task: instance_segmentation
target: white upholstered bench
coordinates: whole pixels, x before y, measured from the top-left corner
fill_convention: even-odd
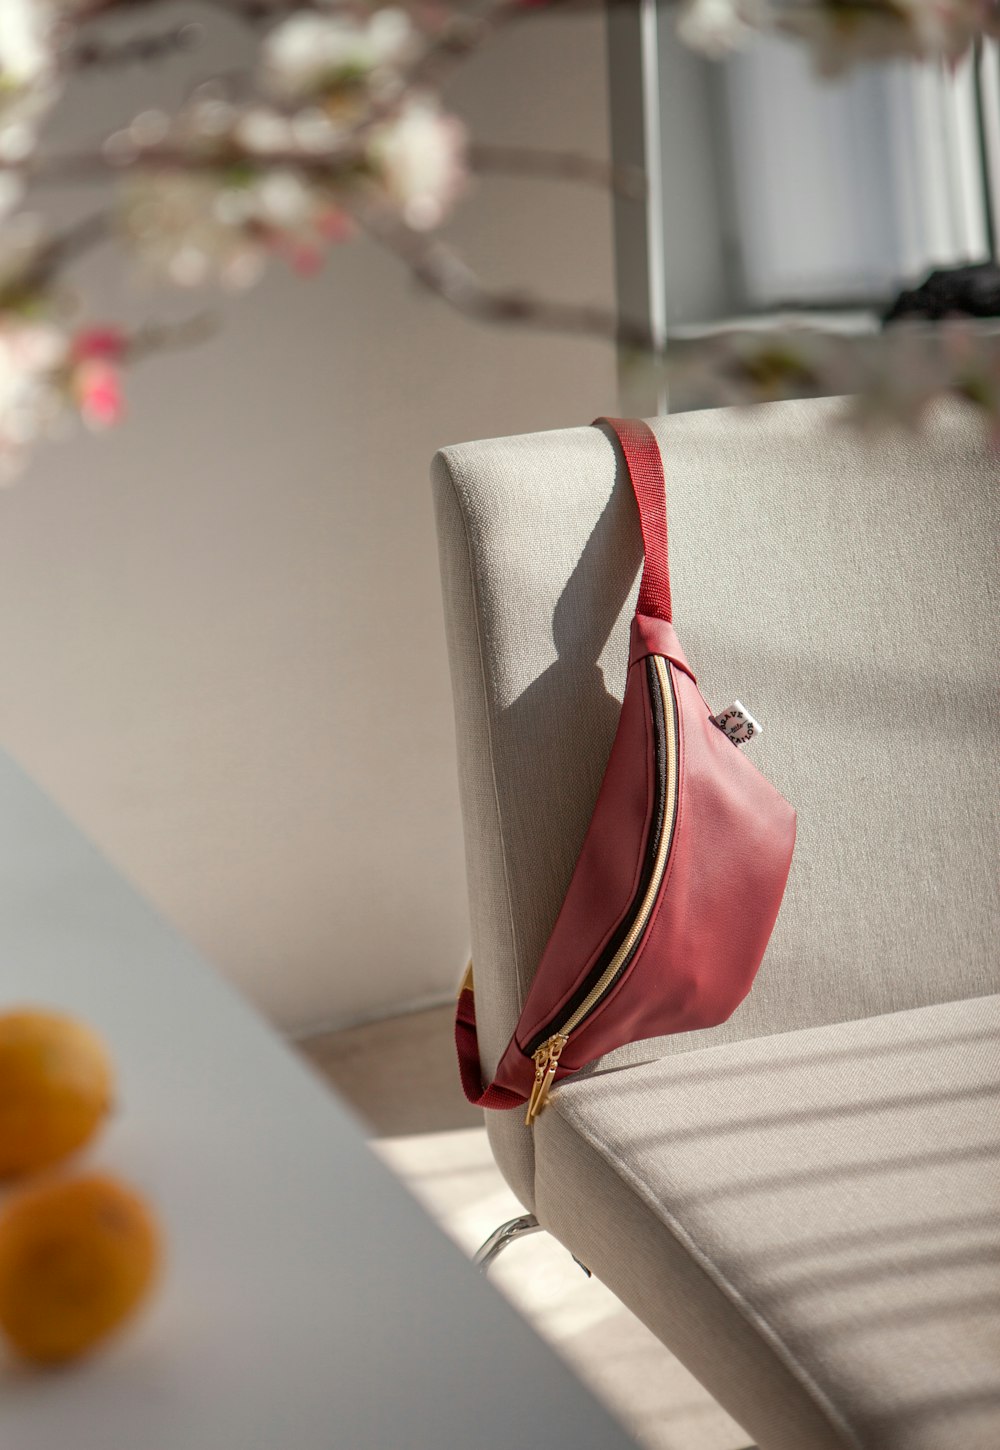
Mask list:
[[[527,1209],[623,1298],[767,1450],[996,1450],[1000,1437],[1000,976],[998,972],[996,554],[1000,464],[965,414],[941,410],[920,439],[895,435],[866,444],[835,421],[839,403],[827,400],[681,415],[653,421],[666,465],[675,621],[708,702],[721,709],[737,695],[764,725],[753,759],[798,810],[798,842],[785,902],[756,987],[730,1022],[710,1031],[630,1046],[558,1088],[532,1133],[516,1112],[487,1114],[496,1161]],[[488,1074],[509,1038],[581,845],[616,725],[641,550],[633,500],[606,435],[584,427],[444,448],[433,465],[465,828],[480,1045]]]

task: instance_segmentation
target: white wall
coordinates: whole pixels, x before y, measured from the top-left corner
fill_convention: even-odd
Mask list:
[[[287,1029],[350,1021],[453,989],[466,952],[466,912],[449,694],[427,468],[436,446],[461,439],[582,423],[614,405],[612,353],[600,345],[489,331],[454,316],[413,289],[394,264],[360,243],[340,251],[322,279],[307,282],[274,273],[256,292],[228,306],[224,331],[207,345],[150,361],[129,378],[130,417],[116,435],[49,447],[13,490],[0,493],[0,739],[158,908]],[[453,89],[481,137],[602,151],[607,141],[602,21],[531,18],[471,65]],[[610,300],[610,224],[606,197],[564,185],[490,180],[466,203],[456,229],[476,262],[499,280],[529,279],[562,295]],[[80,81],[58,122],[58,135],[78,142],[188,80],[172,71]],[[221,28],[192,70],[233,61],[239,32]],[[184,310],[155,294],[126,300],[134,316]],[[80,273],[110,296],[113,259],[99,256]]]

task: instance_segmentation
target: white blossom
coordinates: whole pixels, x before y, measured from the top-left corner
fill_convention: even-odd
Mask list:
[[[0,0],[0,160],[19,161],[31,152],[35,146],[37,125],[56,99],[56,60],[53,41],[54,13],[49,0]]]
[[[677,21],[677,35],[685,45],[716,60],[746,45],[756,29],[764,28],[770,21],[770,12],[764,3],[747,4],[745,0],[685,0],[680,10]]]
[[[812,0],[808,3],[794,3],[779,10],[777,24],[781,31],[805,41],[810,48],[816,72],[825,77],[838,76],[860,61],[882,61],[907,57],[917,59],[940,58],[957,59],[968,49],[976,35],[983,31],[985,15],[981,0],[886,0],[881,4],[843,0]]]
[[[275,94],[287,100],[303,100],[361,82],[377,81],[404,64],[414,51],[416,34],[406,12],[392,7],[376,10],[366,22],[343,16],[304,12],[291,16],[271,31],[262,48],[264,81]]]
[[[955,60],[965,53],[979,34],[997,34],[1000,24],[1000,7],[995,0],[783,0],[682,0],[676,32],[684,44],[716,59],[746,44],[756,30],[775,30],[807,43],[817,73],[825,77],[838,76],[860,61],[883,61],[899,58]]]
[[[235,138],[245,149],[258,155],[264,155],[287,152],[295,149],[295,139],[291,118],[263,106],[255,106],[241,114],[232,130]]]
[[[728,406],[810,396],[836,395],[847,391],[850,372],[848,342],[843,336],[802,326],[780,327],[763,326],[742,331],[724,329],[701,338],[677,339],[666,352],[666,380],[684,385],[684,393],[694,406]]]
[[[443,112],[435,99],[414,96],[407,100],[396,116],[377,131],[370,146],[370,158],[387,199],[400,211],[405,221],[414,229],[428,229],[439,224],[465,184],[466,176],[465,156],[466,136],[464,128],[456,118]]]
[[[78,419],[94,430],[104,429],[116,423],[123,412],[119,366],[126,344],[126,336],[114,327],[85,327],[74,332],[52,319],[39,320],[11,310],[0,312],[0,483],[11,481],[20,471],[33,447],[45,439],[60,436]],[[39,296],[37,303],[44,308],[46,300]]]
[[[39,439],[53,432],[67,409],[67,395],[60,383],[60,373],[69,352],[66,335],[54,326],[0,317],[0,480],[12,478],[22,465],[28,449]]]
[[[123,220],[125,234],[148,269],[185,288],[218,282],[232,288],[245,288],[258,280],[271,254],[283,254],[297,271],[311,271],[317,266],[326,247],[343,234],[344,223],[327,192],[312,185],[291,167],[275,167],[250,176],[204,173],[163,172],[137,177],[126,187]]]
[[[125,234],[148,269],[183,287],[196,287],[216,280],[235,287],[250,285],[258,276],[265,262],[262,245],[244,231],[245,217],[228,215],[223,204],[229,192],[210,174],[167,172],[135,177],[124,191],[123,223]]]
[[[4,89],[26,87],[43,78],[51,68],[52,62],[50,39],[52,17],[49,6],[40,0],[3,0],[0,10],[0,84]]]
[[[965,318],[939,323],[911,322],[895,324],[881,333],[857,336],[803,326],[767,327],[737,332],[724,330],[706,337],[673,340],[664,367],[654,380],[683,386],[687,406],[740,406],[807,396],[844,397],[843,420],[874,434],[893,428],[919,429],[929,408],[940,398],[959,399],[977,410],[1000,449],[1000,330]]]
[[[951,395],[977,407],[996,431],[1000,426],[1000,333],[971,319],[954,318],[935,323],[918,320],[895,323],[855,357],[851,380],[850,420],[870,431],[881,431],[894,425],[917,431],[930,407],[941,395]]]

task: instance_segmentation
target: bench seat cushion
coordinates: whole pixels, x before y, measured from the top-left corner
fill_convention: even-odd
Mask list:
[[[765,1450],[995,1450],[1000,1444],[1000,996],[988,996],[722,1045],[592,1074],[562,1084],[536,1126],[536,1209],[541,1222],[586,1262],[666,1342]]]

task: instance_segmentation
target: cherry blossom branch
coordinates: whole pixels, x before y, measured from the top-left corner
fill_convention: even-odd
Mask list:
[[[128,336],[122,348],[122,358],[129,362],[139,362],[157,353],[182,349],[200,344],[218,333],[221,324],[218,315],[211,313],[198,313],[178,324],[147,323]]]
[[[981,0],[977,6],[954,6],[944,11],[927,3],[901,8],[890,0],[782,0],[774,7],[760,5],[757,0],[666,0],[679,13],[678,35],[685,44],[716,59],[743,44],[754,31],[774,30],[810,46],[817,71],[826,77],[839,74],[860,58],[889,59],[900,57],[959,59],[978,35],[1000,37],[1000,0]],[[593,14],[621,4],[634,8],[635,0],[494,0],[484,8],[456,10],[428,39],[421,53],[401,76],[403,87],[440,87],[452,70],[510,22],[540,13]],[[356,19],[360,10],[356,0],[200,0],[203,5],[255,27],[302,10]],[[163,0],[91,0],[73,13],[73,23],[78,26],[117,12],[133,13]],[[386,95],[371,104],[370,112],[357,123],[360,130],[395,113],[399,100]]]
[[[602,14],[608,8],[634,8],[637,0],[491,0],[490,4],[473,11],[457,11],[441,30],[432,37],[423,54],[402,74],[406,85],[439,88],[454,68],[467,59],[485,43],[510,24],[542,14]]]
[[[357,7],[353,0],[198,0],[203,6],[229,13],[233,18],[256,23],[279,18],[284,14],[299,10],[317,9],[330,13],[356,13]],[[164,8],[168,0],[77,0],[72,13],[72,21],[75,26],[101,21],[112,15],[126,14],[130,16],[138,12]]]
[[[490,4],[474,14],[458,10],[425,45],[417,57],[399,70],[399,85],[394,94],[370,96],[364,113],[344,131],[345,143],[363,138],[378,124],[397,114],[408,93],[423,89],[438,91],[450,74],[502,29],[532,12],[524,0],[491,0]]]
[[[708,335],[669,336],[661,349],[646,325],[618,317],[612,310],[585,304],[558,303],[515,289],[490,289],[462,260],[441,243],[415,235],[392,218],[371,210],[353,209],[354,220],[365,233],[407,266],[415,281],[459,313],[481,322],[519,326],[544,332],[611,341],[631,353],[632,370],[644,370],[652,383],[683,384],[688,405],[721,406],[801,397],[855,395],[846,415],[861,427],[917,426],[929,406],[942,396],[958,399],[980,412],[1000,449],[1000,325],[956,318],[943,325],[902,324],[880,334],[852,337],[805,326],[767,325],[755,330],[720,329]]]
[[[350,206],[348,210],[361,230],[408,267],[413,279],[456,311],[483,322],[518,325],[539,331],[590,337],[614,343],[622,347],[655,355],[658,346],[648,325],[622,318],[612,309],[586,304],[560,303],[517,289],[494,289],[484,284],[474,271],[449,247],[401,225],[396,219],[373,208]]]
[[[100,181],[128,170],[220,173],[228,165],[238,165],[250,172],[265,174],[277,167],[289,167],[317,181],[337,181],[363,155],[361,147],[356,139],[349,145],[339,143],[331,154],[318,156],[299,150],[256,153],[240,149],[228,157],[216,154],[202,155],[176,147],[150,145],[120,159],[105,150],[55,153],[14,160],[0,159],[0,171],[16,172],[36,184],[71,184]],[[471,141],[465,153],[469,168],[479,173],[562,180],[594,186],[632,200],[641,200],[647,193],[646,177],[640,167],[615,165],[597,157],[575,152]]]
[[[996,426],[1000,420],[1000,340],[949,324],[928,336],[910,332],[856,340],[795,326],[670,338],[665,352],[645,323],[621,317],[610,307],[561,301],[486,283],[435,232],[461,193],[468,171],[579,182],[641,198],[646,184],[639,171],[571,152],[466,141],[464,127],[441,106],[438,92],[448,76],[506,26],[536,13],[594,13],[600,0],[488,0],[479,8],[398,9],[356,0],[202,0],[202,4],[250,25],[268,25],[251,89],[198,93],[173,116],[144,113],[98,149],[50,155],[37,150],[39,120],[59,94],[59,71],[155,61],[193,43],[201,27],[184,25],[117,43],[85,32],[91,20],[149,10],[158,0],[78,0],[49,33],[49,54],[36,54],[33,72],[0,96],[0,126],[11,125],[0,166],[0,206],[17,205],[20,179],[43,185],[124,177],[112,212],[96,214],[45,242],[30,228],[11,228],[0,264],[0,433],[0,471],[67,410],[99,429],[121,414],[119,368],[166,348],[197,343],[214,330],[215,320],[200,316],[176,327],[152,325],[131,334],[114,326],[82,324],[65,309],[59,273],[114,230],[145,268],[180,286],[248,287],[275,256],[303,274],[316,270],[330,247],[360,230],[407,268],[416,282],[455,311],[478,321],[615,343],[658,382],[681,379],[687,401],[748,402],[787,396],[856,392],[859,418],[915,422],[931,398],[946,394],[972,401]],[[1000,14],[1000,0],[987,0],[932,27],[916,1],[913,17],[892,8],[891,0],[794,0],[769,15],[768,27],[789,29],[811,44],[818,67],[832,73],[867,55],[959,55]],[[682,40],[712,54],[763,24],[755,0],[678,0]]]
[[[196,48],[202,38],[202,28],[196,24],[186,23],[158,32],[145,34],[120,41],[105,41],[87,38],[77,41],[67,52],[65,63],[72,68],[85,70],[119,68],[135,64],[156,63]]]
[[[4,284],[0,284],[0,311],[23,305],[52,287],[60,274],[70,263],[106,240],[111,235],[112,223],[110,213],[100,212],[86,217],[30,251],[30,260],[24,268],[18,271]]]
[[[626,199],[642,200],[647,194],[646,177],[641,168],[633,166],[617,166],[601,159],[571,152],[471,141],[466,152],[469,164],[476,172],[572,181],[596,186]]]
[[[332,0],[200,0],[201,4],[252,27],[263,25],[293,11],[315,11],[327,14],[334,14],[339,10],[346,14],[356,14],[357,7],[353,0],[345,0],[339,4]],[[132,3],[158,3],[158,0],[132,0]]]
[[[109,238],[112,232],[112,213],[104,211],[86,216],[52,239],[43,252],[46,270],[42,281],[48,281],[60,269]]]

